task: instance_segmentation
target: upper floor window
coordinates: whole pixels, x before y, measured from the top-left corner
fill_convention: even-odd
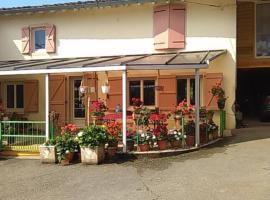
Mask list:
[[[256,56],[259,57],[270,56],[270,28],[269,24],[270,18],[270,11],[269,13],[270,8],[270,4],[266,3],[262,4],[257,4],[256,7]]]
[[[37,50],[41,49],[45,49],[45,40],[46,36],[45,29],[39,28],[41,29],[34,29],[33,31],[34,39],[33,37],[34,43],[34,49]]]
[[[38,25],[32,26],[24,26],[22,29],[22,36],[21,40],[22,44],[22,53],[25,54],[33,53],[38,50],[44,49],[47,53],[54,53],[56,50],[56,29],[54,25],[48,24],[43,24],[45,25],[36,26]]]
[[[190,104],[195,105],[195,79],[185,78],[177,79],[177,104],[184,100],[185,100]]]

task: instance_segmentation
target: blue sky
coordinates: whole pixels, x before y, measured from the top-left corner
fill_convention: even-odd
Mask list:
[[[36,5],[53,4],[58,3],[75,2],[80,0],[1,0],[0,1],[0,6],[1,8],[5,7],[6,8],[10,7],[25,6],[32,6]],[[82,1],[84,0],[81,0]]]

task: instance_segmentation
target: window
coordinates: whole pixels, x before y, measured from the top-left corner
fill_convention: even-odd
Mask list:
[[[269,24],[270,18],[270,11],[269,13],[270,8],[270,4],[266,3],[268,4],[257,4],[256,7],[256,55],[257,57],[270,56],[270,28]]]
[[[45,49],[45,30],[43,29],[36,29],[38,30],[34,30],[34,46],[35,50],[44,49]]]
[[[135,80],[133,81],[129,81],[129,100],[130,106],[132,103],[132,98],[140,98],[143,102],[144,100],[144,105],[149,106],[155,106],[156,101],[155,88],[155,80]]]
[[[24,107],[24,89],[23,84],[17,83],[7,83],[6,88],[6,105],[7,109],[12,109],[14,110],[19,109],[23,109]]]
[[[76,79],[76,81],[75,79],[73,83],[74,91],[73,106],[74,118],[85,118],[85,107],[83,103],[81,96],[80,98],[79,90],[81,83],[82,80],[80,79]]]
[[[195,79],[193,79],[187,78],[189,79],[177,79],[177,103],[178,103],[184,100],[187,100],[188,103],[194,105],[195,103]]]

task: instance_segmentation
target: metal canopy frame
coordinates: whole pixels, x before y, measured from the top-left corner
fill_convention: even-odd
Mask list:
[[[65,73],[86,72],[117,71],[122,71],[122,106],[123,152],[127,152],[126,145],[126,140],[127,122],[126,118],[127,106],[127,70],[166,70],[189,69],[195,70],[195,103],[196,113],[195,122],[196,126],[195,130],[196,142],[196,146],[200,145],[199,115],[200,105],[200,69],[207,69],[209,66],[209,62],[226,53],[226,50],[211,50],[207,51],[183,52],[170,53],[148,54],[136,55],[118,56],[98,57],[76,58],[67,58],[35,60],[22,60],[0,61],[0,76],[7,75],[39,74],[45,74],[45,110],[46,132],[46,138],[49,139],[49,74]],[[160,56],[164,56],[166,59],[161,62],[156,62]],[[189,55],[195,55],[195,59],[188,59]],[[183,62],[174,62],[177,60],[182,58]],[[121,59],[127,60],[122,62]],[[152,59],[152,61],[146,60],[148,59]]]

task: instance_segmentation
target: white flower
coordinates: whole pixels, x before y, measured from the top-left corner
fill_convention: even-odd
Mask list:
[[[142,132],[141,137],[145,137],[145,134],[143,133]]]
[[[153,135],[153,139],[156,139],[156,137],[157,136]]]
[[[80,137],[84,134],[83,133],[81,130],[78,134],[79,138]]]
[[[183,136],[186,140],[187,136],[186,135]]]
[[[174,134],[177,134],[177,131],[174,131]]]
[[[69,149],[68,151],[67,149],[65,153],[67,154],[70,153]]]

